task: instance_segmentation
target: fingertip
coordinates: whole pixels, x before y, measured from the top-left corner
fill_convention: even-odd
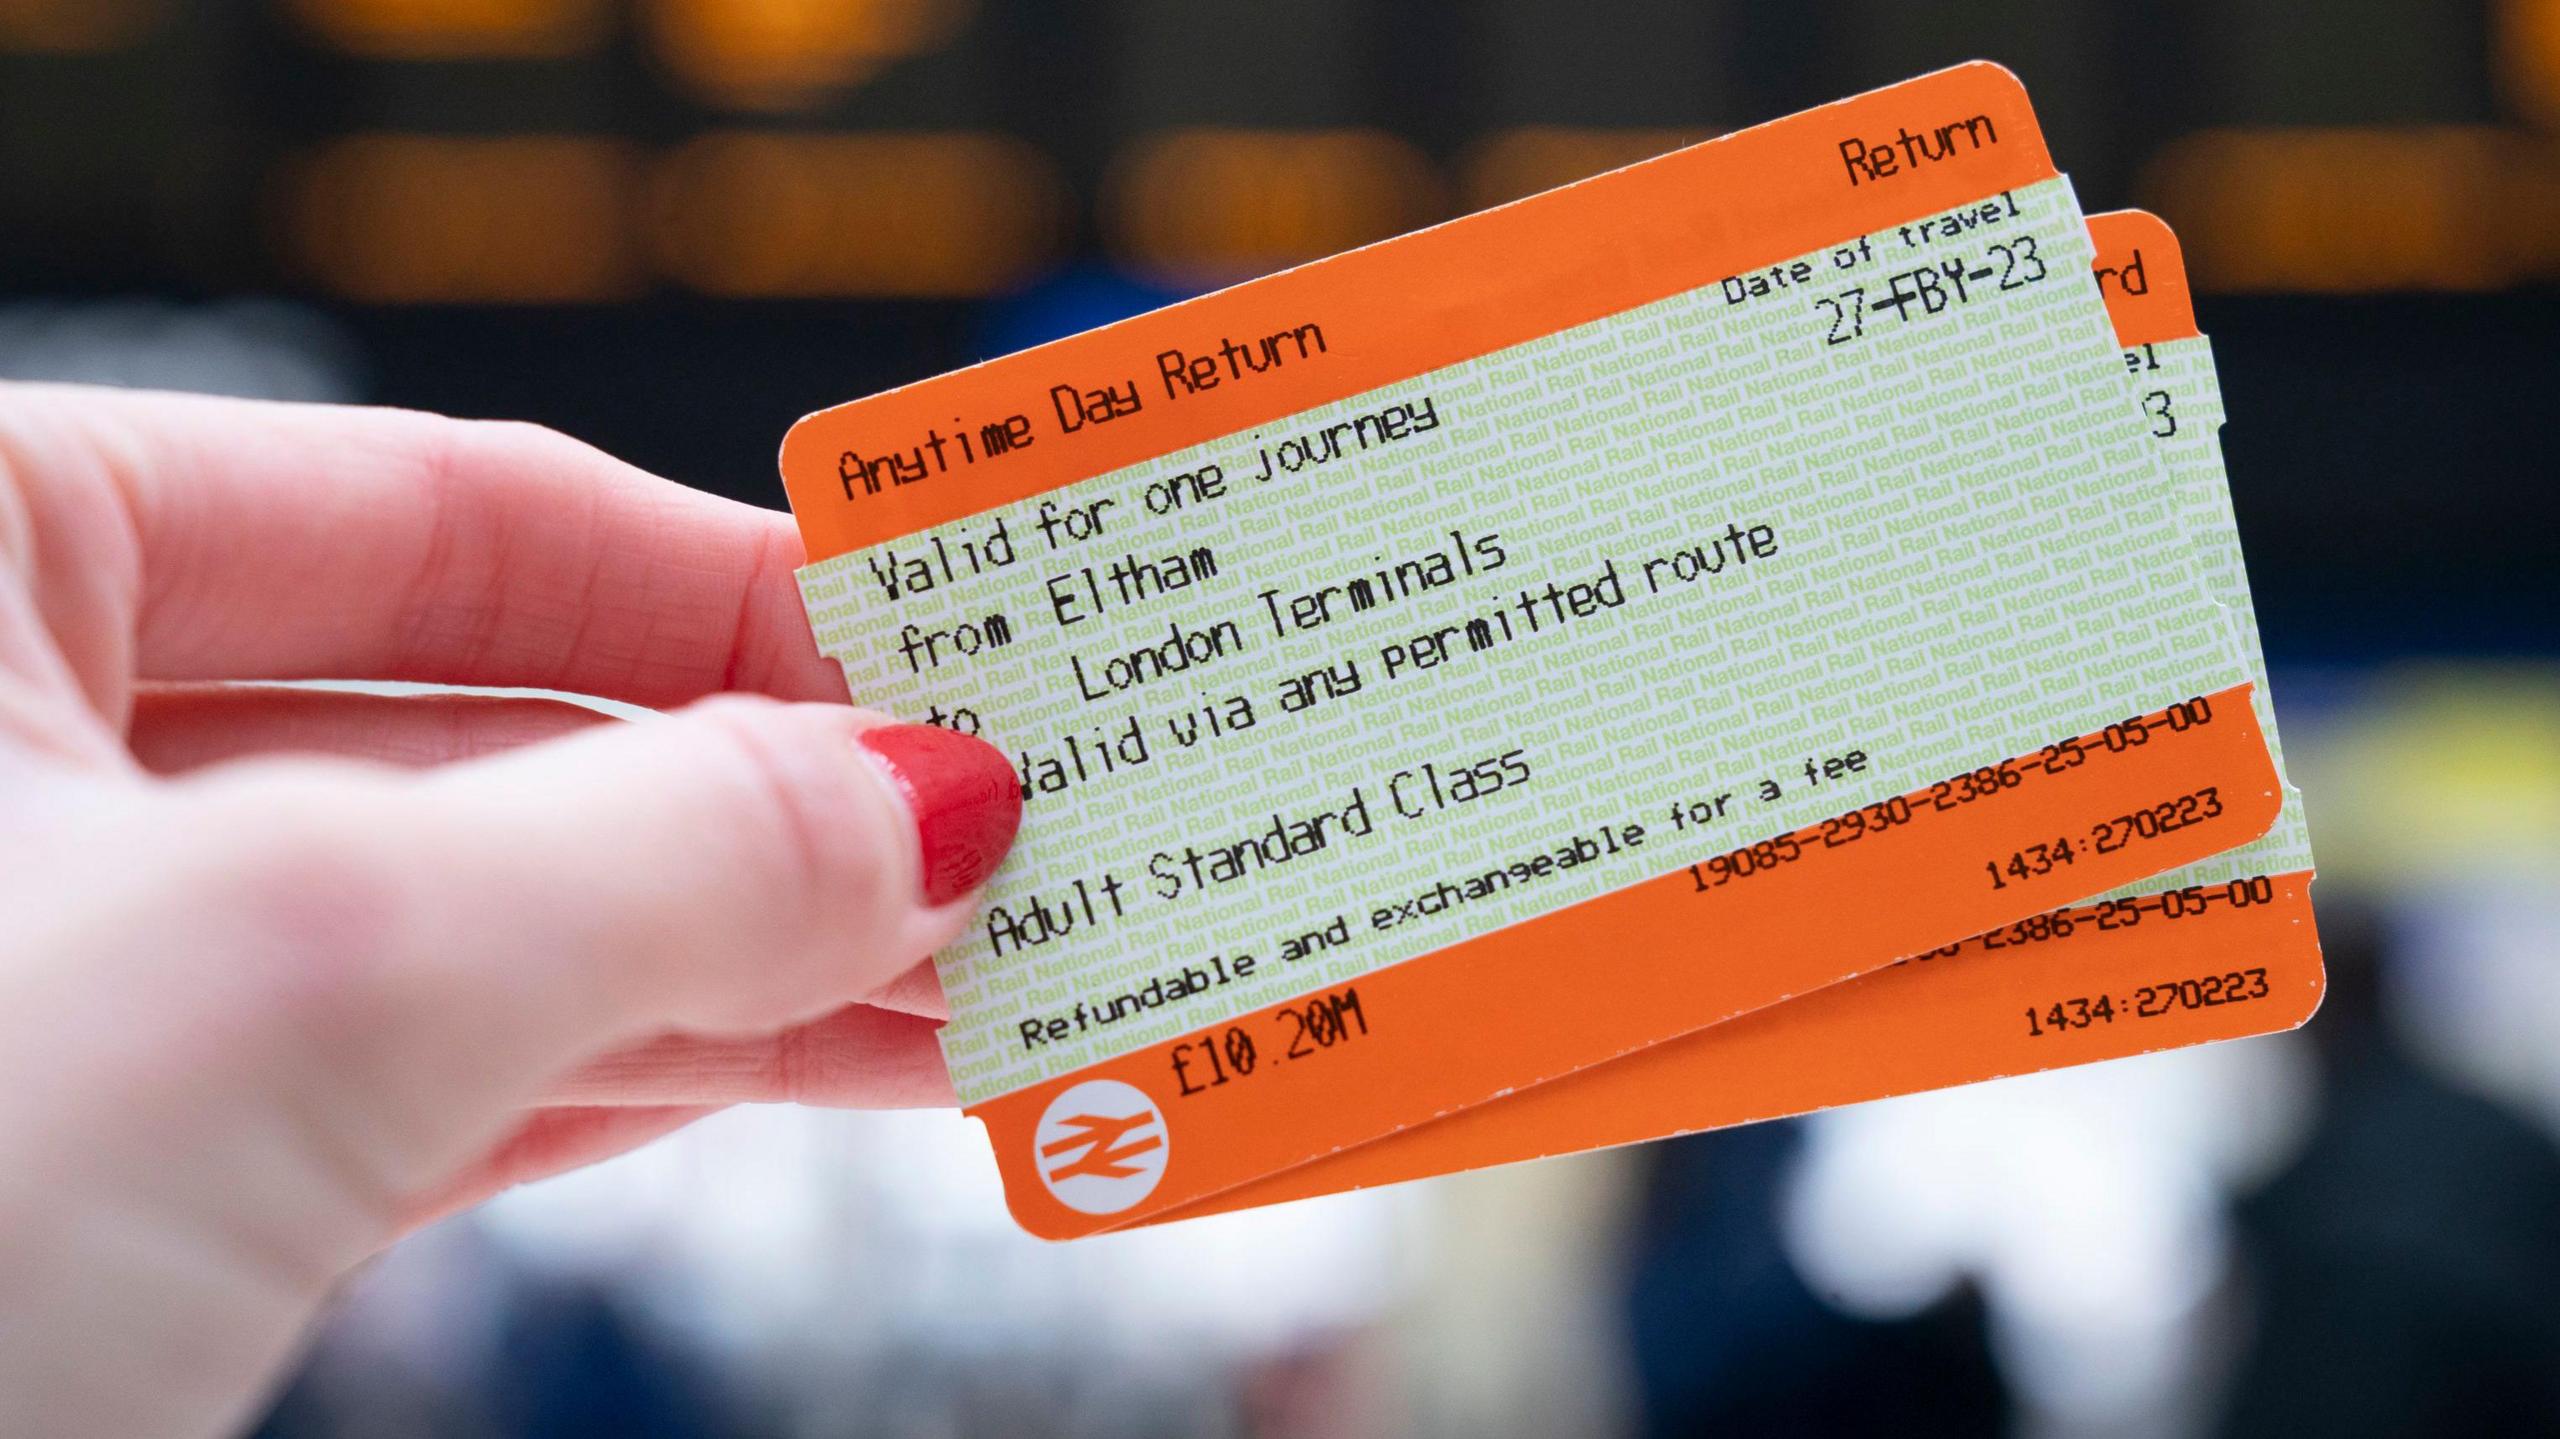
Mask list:
[[[932,725],[886,724],[862,730],[856,743],[902,799],[916,827],[923,901],[929,912],[958,905],[992,877],[1016,837],[1022,812],[1022,796],[1016,772],[1001,751],[977,738]]]

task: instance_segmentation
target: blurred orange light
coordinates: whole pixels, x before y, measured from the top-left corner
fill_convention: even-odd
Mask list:
[[[574,53],[594,46],[603,36],[607,16],[604,0],[293,0],[293,7],[309,29],[353,53],[378,58],[414,60],[547,57]]]
[[[1532,126],[1497,132],[1476,144],[1462,166],[1465,204],[1469,210],[1486,208],[1612,170],[1704,140],[1712,133],[1706,130]]]
[[[2560,129],[2560,0],[2499,0],[2492,46],[2501,88],[2510,108],[2522,118],[2546,128]]]
[[[2152,162],[2144,177],[2145,202],[2178,227],[2198,287],[2224,291],[2474,291],[2550,276],[2560,264],[2560,155],[2549,142],[2489,126],[2209,130],[2178,140]]]
[[[1142,140],[1117,162],[1107,188],[1103,218],[1111,244],[1130,265],[1178,283],[1218,282],[1264,273],[1413,229],[1446,215],[1446,190],[1429,161],[1408,141],[1374,129],[1278,130],[1195,128],[1167,131]]]
[[[135,43],[165,16],[165,0],[0,0],[0,51],[67,54],[109,51]]]
[[[946,44],[970,16],[968,0],[649,0],[647,15],[658,52],[674,75],[707,101],[735,108],[769,111],[803,108],[864,82],[887,63]]]
[[[617,141],[577,136],[527,136],[487,139],[380,133],[347,137],[323,147],[293,174],[285,202],[288,236],[299,256],[331,289],[369,303],[576,303],[617,299],[635,290],[641,276],[628,235],[634,165]]]
[[[650,231],[659,265],[670,275],[705,293],[728,297],[975,296],[1022,283],[1054,255],[1061,231],[1064,190],[1049,159],[1018,138],[975,132],[845,135],[720,132],[695,138],[664,159],[653,181]]]

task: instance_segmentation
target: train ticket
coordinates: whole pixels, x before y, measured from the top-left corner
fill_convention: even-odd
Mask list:
[[[1981,64],[1949,70],[803,420],[784,442],[782,470],[813,561],[800,577],[816,634],[867,702],[991,738],[1019,758],[1026,828],[972,935],[937,960],[951,1010],[943,1047],[967,1108],[987,1123],[1017,1219],[1053,1237],[1133,1222],[2250,841],[2282,807],[2244,660],[2156,448],[2132,415],[2082,220],[2014,76]]]

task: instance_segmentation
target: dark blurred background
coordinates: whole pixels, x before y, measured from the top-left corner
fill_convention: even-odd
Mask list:
[[[1191,288],[1337,250],[1957,60],[1991,56],[2022,73],[2088,209],[2150,205],[2184,232],[2241,424],[2229,441],[2270,641],[2286,656],[2541,649],[2551,633],[2546,568],[2560,505],[2546,465],[2560,217],[2560,11],[2534,0],[2144,0],[2106,5],[1700,0],[1343,0],[1210,4],[1166,0],[0,0],[0,292],[65,307],[10,307],[0,370],[179,332],[288,347],[339,390],[385,402],[543,420],[694,483],[768,502],[777,436],[798,415]],[[288,300],[282,314],[204,308],[239,294]]]
[[[2182,232],[2234,419],[2224,437],[2295,778],[2310,798],[2335,995],[2305,1035],[1901,1101],[1789,1124],[1050,1250],[1009,1231],[973,1130],[951,1118],[737,1112],[603,1171],[521,1193],[402,1247],[360,1284],[266,1427],[273,1435],[1690,1434],[2560,1433],[2560,719],[2560,502],[2552,441],[2560,350],[2560,0],[2189,0],[1780,3],[1776,0],[1237,0],[0,0],[0,374],[404,405],[547,422],[691,484],[770,505],[778,438],[800,413],[1955,61],[1987,56],[2023,75],[2086,208],[2152,207]]]

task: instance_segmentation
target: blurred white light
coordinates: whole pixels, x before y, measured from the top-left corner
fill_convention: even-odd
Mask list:
[[[2485,865],[2461,879],[2439,881],[2404,900],[2382,976],[2395,1035],[2442,1073],[2539,1120],[2556,1137],[2560,1137],[2560,1048],[2550,1041],[2560,1030],[2560,881],[2560,857],[2538,852],[2521,865]]]
[[[359,398],[364,383],[356,345],[334,322],[313,309],[279,300],[237,299],[192,306],[138,298],[93,302],[28,302],[0,305],[0,379],[72,382],[286,400],[345,402]]]
[[[2290,1037],[2200,1048],[1920,1095],[1818,1115],[1782,1201],[1789,1255],[1812,1287],[1848,1311],[1877,1319],[1911,1316],[1968,1282],[1984,1295],[2002,1367],[2029,1408],[2056,1422],[2140,1428],[2164,1397],[2195,1388],[2194,1319],[2228,1272],[2230,1240],[2222,1196],[2281,1165],[2307,1131],[2312,1088],[2308,1054]]]
[[[908,1345],[943,1354],[1077,1351],[1151,1355],[1150,1366],[1257,1358],[1376,1320],[1407,1280],[1403,1241],[1416,1198],[1409,1192],[1360,1194],[1064,1244],[1037,1241],[1012,1224],[981,1127],[952,1112],[860,1113],[750,1105],[717,1115],[629,1157],[504,1195],[477,1219],[527,1266],[606,1279],[639,1298],[665,1326],[779,1382]]]

